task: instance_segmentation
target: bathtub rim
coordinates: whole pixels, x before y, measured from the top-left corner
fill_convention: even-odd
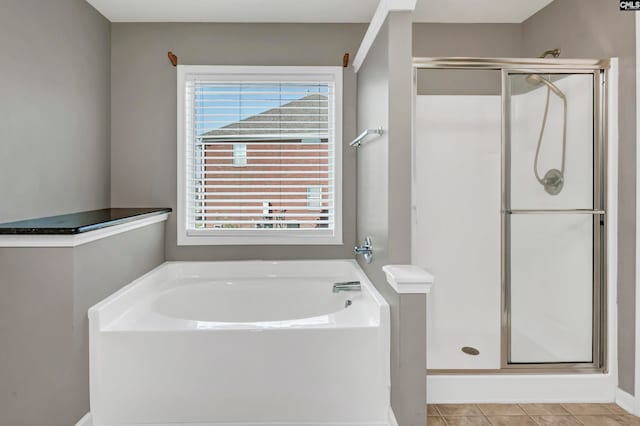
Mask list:
[[[90,331],[109,332],[107,326],[125,315],[118,301],[127,297],[135,297],[136,293],[144,294],[144,287],[140,288],[140,284],[157,274],[161,271],[175,265],[188,264],[196,265],[213,264],[221,265],[225,264],[234,265],[255,263],[264,265],[273,264],[315,264],[332,263],[349,265],[358,277],[361,283],[377,306],[379,310],[379,326],[385,326],[390,314],[390,306],[355,259],[314,259],[312,260],[236,260],[226,261],[206,260],[188,261],[174,260],[166,261],[130,282],[88,309],[88,316],[90,324]],[[343,326],[339,328],[351,328],[348,326]],[[234,327],[229,327],[225,329],[234,329]],[[175,318],[176,322],[182,321]],[[227,323],[231,325],[237,323]]]

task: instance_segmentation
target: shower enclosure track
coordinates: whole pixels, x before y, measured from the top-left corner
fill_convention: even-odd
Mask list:
[[[508,209],[503,211],[503,213],[512,214],[581,214],[602,215],[606,214],[604,210],[575,209],[574,209]]]

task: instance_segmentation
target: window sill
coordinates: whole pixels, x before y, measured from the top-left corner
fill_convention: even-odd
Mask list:
[[[342,235],[337,236],[329,234],[312,236],[308,235],[293,235],[287,236],[261,235],[224,235],[208,233],[189,232],[186,234],[178,233],[177,246],[196,246],[219,245],[262,245],[266,246],[275,245],[294,245],[298,246],[325,245],[343,245]]]

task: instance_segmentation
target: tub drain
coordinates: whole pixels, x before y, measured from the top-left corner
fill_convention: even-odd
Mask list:
[[[475,356],[476,356],[480,354],[480,352],[478,349],[471,347],[462,347],[461,350],[464,353],[468,355]]]

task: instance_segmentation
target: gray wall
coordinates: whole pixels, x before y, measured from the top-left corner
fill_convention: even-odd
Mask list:
[[[523,23],[523,56],[536,56],[548,49],[561,48],[563,58],[597,58],[620,57],[619,94],[619,186],[618,279],[618,349],[619,387],[629,393],[634,394],[635,317],[635,175],[636,142],[635,103],[635,13],[619,11],[618,2],[597,0],[556,0]]]
[[[411,100],[412,96],[411,61],[411,22],[409,13],[394,12],[389,15],[358,74],[357,124],[359,129],[381,127],[386,131],[383,135],[367,142],[358,148],[358,207],[357,230],[358,242],[368,235],[372,237],[374,249],[373,263],[367,264],[359,260],[361,265],[374,284],[391,305],[391,404],[400,426],[424,425],[426,421],[426,386],[424,372],[426,368],[426,300],[424,295],[398,295],[387,283],[381,268],[384,264],[410,263],[411,201]]]
[[[521,57],[522,31],[522,24],[459,24],[415,23],[413,27],[413,55],[417,57]],[[417,90],[419,94],[448,95],[462,94],[485,95],[495,95],[501,92],[501,74],[495,71],[441,70],[418,70]]]
[[[487,95],[500,96],[502,91],[501,82],[501,72],[498,70],[486,70],[470,69],[466,70],[446,69],[419,69],[417,75],[417,91],[418,95],[461,95],[465,96],[472,95]]]
[[[112,51],[111,198],[113,206],[168,206],[176,208],[177,189],[176,152],[176,70],[167,60],[167,50],[176,53],[181,64],[242,65],[297,65],[306,66],[341,65],[343,53],[350,52],[352,59],[368,26],[361,24],[197,24],[114,24],[112,28]],[[296,259],[307,258],[351,258],[355,237],[356,176],[355,167],[355,151],[346,145],[356,135],[355,120],[356,77],[351,68],[344,73],[343,184],[343,213],[344,245],[338,246],[176,246],[176,215],[168,221],[166,251],[168,260]]]
[[[521,52],[522,28],[521,24],[474,24],[414,23],[413,28],[413,55],[417,57],[448,57],[452,56],[465,57],[518,57]]]
[[[3,57],[0,75],[0,222],[107,207],[109,203],[109,173],[110,23],[83,0],[1,0],[0,5],[0,51]]]
[[[87,309],[91,306],[164,261],[164,223],[159,223],[72,248],[0,248],[0,341],[3,345],[0,354],[0,426],[73,426],[89,409],[89,370]]]
[[[70,426],[81,417],[80,407],[74,399],[74,372],[70,371],[69,362],[73,354],[73,251],[68,249],[16,248],[0,248],[0,339],[3,343],[0,352],[0,425],[35,426],[50,423],[57,426]]]

